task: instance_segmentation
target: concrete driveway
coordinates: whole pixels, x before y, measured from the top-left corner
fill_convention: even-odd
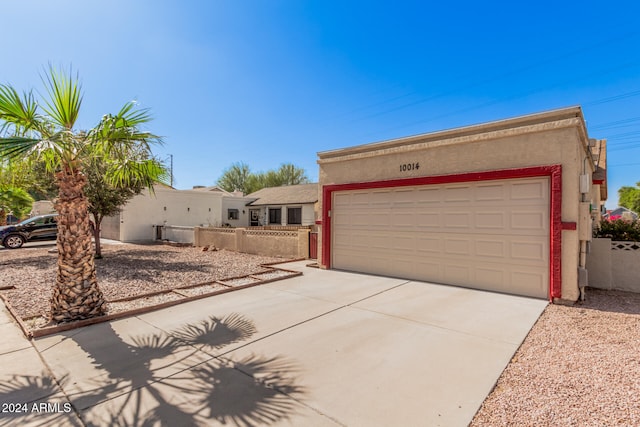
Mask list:
[[[304,272],[303,276],[209,298],[134,317],[93,326],[34,340],[43,361],[34,359],[35,350],[28,348],[0,355],[3,368],[8,363],[22,363],[8,388],[0,389],[1,401],[49,403],[51,411],[7,418],[16,425],[112,425],[129,426],[156,425],[179,426],[195,425],[378,426],[464,426],[468,424],[546,305],[546,301],[412,281],[309,268],[300,262],[284,265]],[[7,368],[0,371],[6,379]]]

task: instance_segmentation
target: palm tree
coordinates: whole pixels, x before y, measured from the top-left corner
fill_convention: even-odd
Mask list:
[[[83,319],[106,314],[105,300],[97,281],[91,240],[92,234],[89,221],[88,202],[83,190],[87,182],[83,169],[89,153],[102,157],[108,166],[107,174],[114,185],[125,185],[132,181],[142,182],[150,188],[162,175],[163,167],[151,156],[151,144],[162,142],[158,136],[139,130],[140,126],[150,121],[148,110],[138,110],[133,102],[127,102],[116,115],[104,115],[96,126],[88,131],[80,131],[75,128],[82,101],[82,92],[77,76],[50,67],[42,78],[48,97],[38,104],[32,92],[24,92],[21,96],[11,85],[0,85],[0,156],[16,159],[32,156],[44,160],[48,168],[53,171],[58,189],[58,197],[54,205],[59,214],[57,246],[58,252],[57,272],[51,303],[51,322],[62,322]]]

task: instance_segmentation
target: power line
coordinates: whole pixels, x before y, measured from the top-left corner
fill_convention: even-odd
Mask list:
[[[614,121],[592,126],[589,127],[592,129],[597,129],[606,128],[612,126],[620,125],[633,122],[636,121],[640,121],[640,117],[632,117],[634,118],[630,118]]]
[[[556,56],[514,69],[505,73],[447,91],[395,107],[351,120],[345,123],[352,123],[376,117],[428,102],[449,95],[473,88],[514,75],[563,59],[569,58],[573,56],[615,43],[625,39],[636,37],[640,32],[634,31],[619,36],[608,39],[590,46],[584,47],[568,53]],[[375,106],[384,104],[418,93],[414,91],[409,93],[376,103],[371,105],[358,108],[354,111],[363,110]],[[593,105],[600,103],[609,102],[607,99],[593,101]],[[494,104],[497,102],[492,102],[482,105],[477,108]],[[618,96],[622,97],[635,96],[635,95],[623,94]],[[475,76],[474,72],[466,74],[471,77]],[[469,108],[461,111],[462,112],[469,111]],[[454,112],[448,115],[456,114],[458,112]],[[430,119],[429,121],[436,119]],[[441,118],[442,116],[436,117]]]
[[[541,90],[542,89],[535,89],[505,98],[495,100],[446,113],[423,120],[418,121],[407,124],[397,126],[387,129],[387,131],[397,129],[413,126],[429,122],[443,118],[483,108],[485,107],[520,98],[533,94]],[[630,62],[617,67],[611,68],[604,71],[590,74],[578,79],[573,78],[570,80],[560,82],[545,88],[546,91],[551,88],[586,79],[610,73],[617,70],[630,67],[639,64],[636,62]]]

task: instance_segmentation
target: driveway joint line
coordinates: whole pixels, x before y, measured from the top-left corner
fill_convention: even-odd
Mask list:
[[[63,395],[73,409],[73,412],[81,425],[86,427],[86,424],[83,419],[80,411],[76,406],[71,399],[69,395],[57,377],[44,357],[35,344],[31,339],[30,341],[31,347],[34,349],[42,363],[47,373],[55,382],[59,390]]]

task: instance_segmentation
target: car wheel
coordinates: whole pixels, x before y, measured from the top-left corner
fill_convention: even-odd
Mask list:
[[[7,236],[3,241],[3,246],[10,249],[15,249],[19,248],[25,243],[25,239],[20,235],[16,234],[14,234]]]

